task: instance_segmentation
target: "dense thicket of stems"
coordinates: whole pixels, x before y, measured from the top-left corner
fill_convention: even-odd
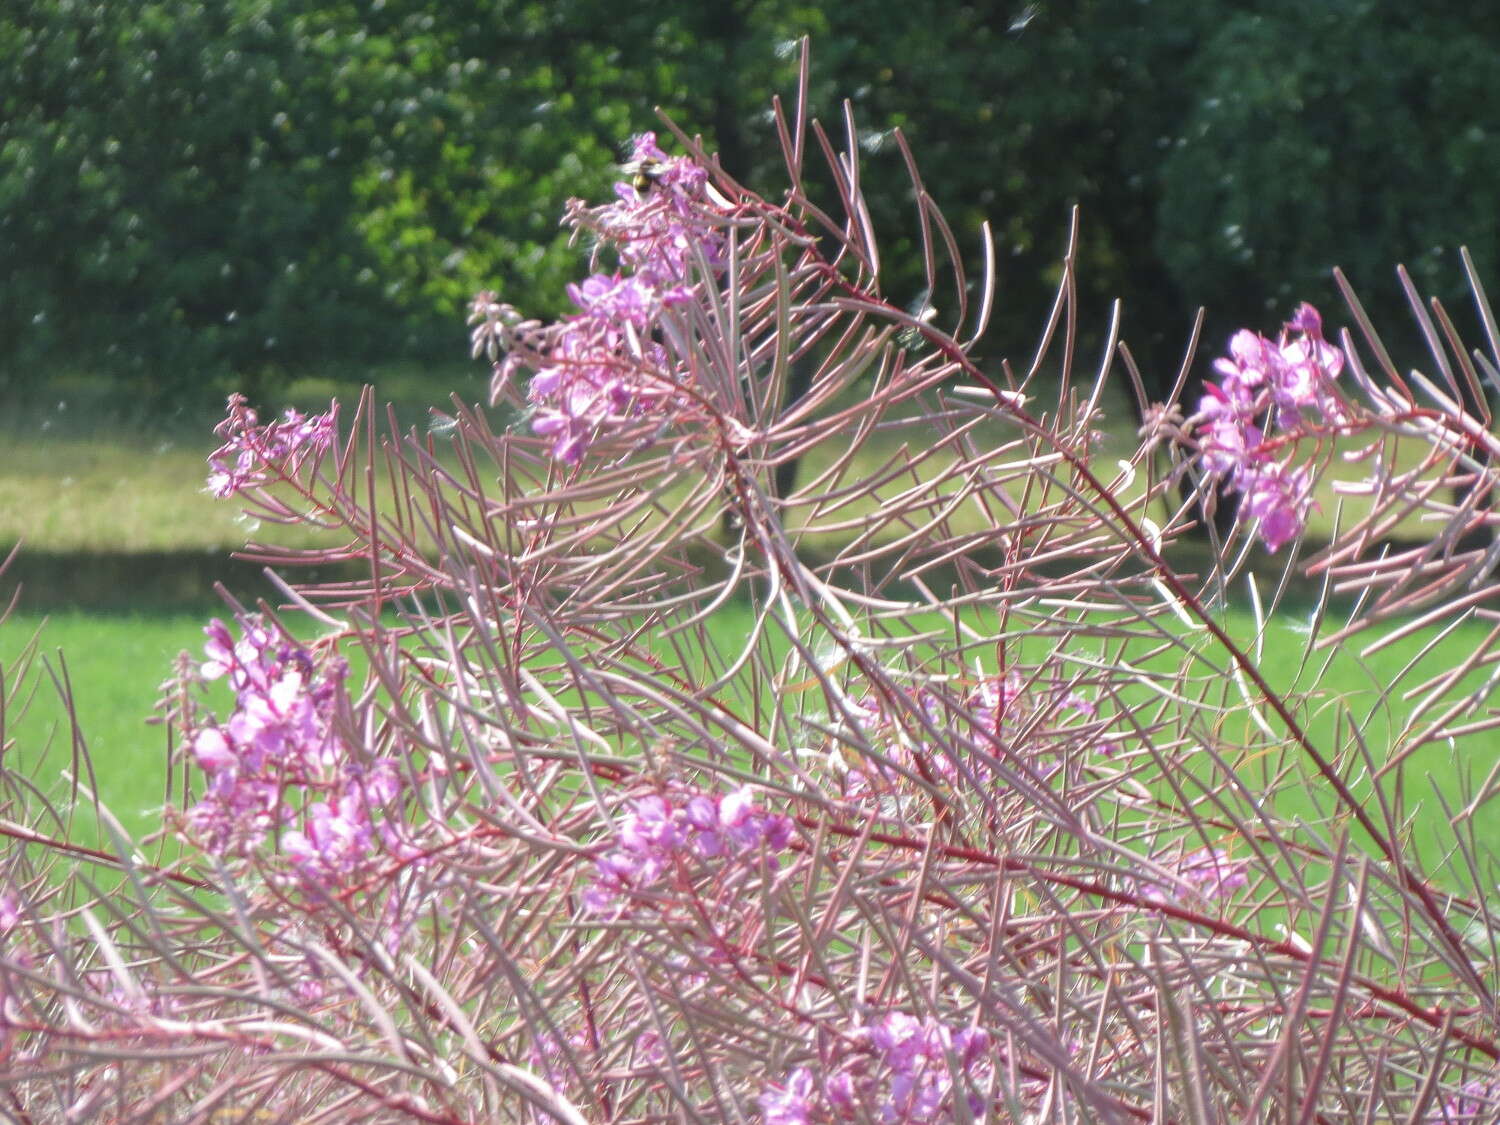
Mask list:
[[[971,359],[1000,289],[992,268],[973,284],[913,162],[911,177],[936,317],[914,313],[882,292],[880,251],[861,196],[854,122],[832,138],[796,108],[779,116],[791,189],[774,203],[730,181],[683,137],[694,164],[649,162],[613,209],[572,213],[631,279],[654,267],[618,222],[662,206],[684,240],[674,276],[648,278],[643,318],[534,325],[491,297],[479,303],[479,345],[496,349],[498,399],[532,410],[530,422],[458,404],[433,434],[399,434],[367,397],[335,426],[294,417],[267,427],[236,404],[216,487],[243,495],[259,518],[325,527],[326,549],[259,552],[287,576],[285,607],[212,628],[206,665],[185,662],[162,707],[176,750],[162,840],[98,850],[71,841],[70,824],[91,799],[82,760],[64,800],[17,772],[4,772],[0,917],[0,1111],[20,1121],[716,1121],[1492,1121],[1499,1045],[1494,853],[1481,828],[1496,782],[1463,773],[1463,749],[1493,725],[1494,631],[1455,661],[1437,640],[1373,705],[1319,694],[1319,664],[1374,624],[1421,610],[1410,628],[1494,616],[1493,438],[1469,388],[1496,380],[1500,343],[1476,280],[1488,340],[1470,353],[1441,309],[1412,304],[1433,348],[1430,371],[1401,376],[1352,301],[1358,336],[1329,341],[1348,362],[1314,412],[1248,399],[1260,462],[1312,477],[1350,459],[1364,467],[1331,543],[1305,555],[1284,518],[1270,556],[1253,542],[1281,512],[1252,509],[1210,553],[1179,548],[1196,506],[1178,498],[1183,473],[1209,491],[1226,479],[1197,404],[1155,404],[1133,450],[1101,437],[1112,381],[1139,387],[1116,320],[1105,355],[1080,357],[1070,248],[1052,317],[1027,363],[986,370]],[[1438,851],[1416,851],[1410,816],[1423,784],[1402,765],[1429,744],[1452,746],[1464,794]],[[1265,667],[1259,635],[1235,635],[1223,611],[1240,599],[1271,629],[1297,584],[1318,590],[1299,669]],[[298,584],[299,565],[355,559],[359,580]],[[586,340],[609,385],[558,357]],[[212,708],[203,678],[228,678],[234,710]],[[835,198],[809,197],[808,164],[829,170]],[[787,400],[788,371],[814,365],[806,392]],[[794,458],[805,466],[786,496],[773,483]],[[6,715],[29,689],[8,669]]]

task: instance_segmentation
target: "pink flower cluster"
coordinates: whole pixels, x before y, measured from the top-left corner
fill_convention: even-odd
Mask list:
[[[1346,361],[1340,349],[1324,340],[1320,315],[1306,302],[1298,308],[1276,342],[1244,329],[1230,339],[1230,355],[1214,361],[1221,383],[1207,383],[1199,407],[1198,441],[1204,468],[1227,479],[1243,497],[1246,514],[1259,520],[1259,533],[1267,548],[1273,551],[1301,534],[1311,502],[1311,475],[1307,467],[1294,465],[1291,457],[1275,460],[1278,438],[1295,433],[1308,412],[1333,425],[1343,420],[1343,409],[1332,388]]]
[[[654,132],[633,138],[631,164],[641,179],[636,183],[616,183],[617,202],[590,211],[575,201],[570,203],[570,220],[580,227],[592,229],[617,247],[622,265],[670,303],[687,299],[697,257],[701,253],[712,267],[722,265],[724,247],[722,234],[706,220],[708,177],[705,169],[686,158],[669,158],[657,145]]]
[[[342,661],[326,661],[319,667],[305,650],[281,640],[256,617],[242,619],[242,637],[237,643],[222,620],[207,625],[206,661],[198,671],[206,682],[226,677],[237,699],[227,722],[210,721],[191,735],[191,753],[208,780],[202,799],[187,813],[188,828],[206,850],[216,855],[245,854],[259,845],[271,831],[282,828],[282,848],[304,879],[330,884],[365,864],[377,850],[393,851],[398,845],[392,824],[380,816],[401,793],[401,778],[392,761],[355,762],[334,730],[334,720],[347,671]]]
[[[768,813],[757,806],[748,786],[726,795],[696,793],[683,800],[681,794],[673,794],[679,803],[657,794],[630,801],[629,811],[620,821],[613,847],[596,861],[596,879],[584,894],[584,907],[592,913],[617,913],[622,902],[651,888],[679,861],[695,855],[704,859],[728,860],[768,858],[772,861],[790,845],[793,823],[784,815]]]
[[[1175,872],[1177,884],[1169,889],[1156,882],[1142,882],[1142,897],[1153,902],[1178,902],[1185,895],[1206,902],[1227,898],[1232,890],[1248,884],[1249,859],[1232,860],[1224,850],[1206,847],[1187,854],[1177,862]]]
[[[577,1092],[573,1070],[568,1064],[567,1054],[588,1057],[592,1052],[592,1040],[585,1030],[578,1029],[567,1036],[566,1044],[556,1035],[550,1032],[539,1033],[527,1054],[527,1061],[533,1071],[543,1076],[549,1085],[568,1096],[575,1096]],[[540,1116],[533,1113],[532,1120],[540,1120]]]
[[[227,417],[214,430],[223,443],[211,456],[208,491],[217,498],[225,498],[249,488],[265,484],[278,474],[294,475],[308,457],[324,451],[332,444],[336,432],[335,411],[309,417],[289,408],[280,420],[262,425],[242,394],[232,394],[227,401]]]
[[[334,886],[368,865],[374,855],[406,856],[410,850],[397,834],[391,818],[379,815],[392,805],[403,789],[401,776],[391,761],[380,760],[363,767],[347,762],[331,774],[322,787],[326,800],[310,803],[303,814],[302,827],[285,831],[281,838],[281,849],[307,881]]]
[[[1476,1125],[1493,1122],[1500,1118],[1500,1102],[1497,1098],[1497,1085],[1493,1080],[1475,1079],[1464,1084],[1457,1093],[1450,1096],[1436,1109],[1429,1111],[1424,1120],[1431,1125]]]
[[[957,1119],[954,1104],[956,1074],[968,1091],[965,1096],[970,1115],[978,1116],[986,1103],[975,1091],[985,1086],[995,1067],[989,1034],[978,1028],[955,1029],[930,1017],[922,1020],[901,1012],[891,1012],[856,1030],[828,1076],[821,1079],[808,1068],[799,1068],[759,1096],[764,1125],[808,1125],[815,1121],[872,1119],[890,1125]]]
[[[687,158],[667,158],[649,132],[635,139],[632,158],[642,184],[617,183],[615,203],[592,209],[575,200],[570,203],[567,221],[578,231],[588,231],[616,249],[621,269],[595,274],[566,290],[578,312],[547,328],[523,318],[488,292],[477,296],[470,311],[475,354],[487,353],[495,364],[497,393],[521,368],[534,371],[526,392],[534,408],[533,431],[550,439],[554,458],[575,465],[599,432],[663,408],[682,384],[668,351],[660,341],[659,325],[665,310],[690,300],[695,266],[701,261],[713,269],[723,263],[724,239],[712,221],[715,209],[707,197],[707,173]]]

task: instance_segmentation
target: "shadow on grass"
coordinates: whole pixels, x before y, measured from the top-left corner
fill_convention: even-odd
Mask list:
[[[113,615],[190,614],[219,615],[226,607],[219,586],[244,605],[253,607],[261,598],[276,606],[286,602],[283,593],[266,577],[264,564],[236,559],[221,550],[189,550],[142,552],[44,552],[21,548],[0,577],[0,607],[19,587],[18,610],[28,614],[68,611]],[[1002,553],[977,547],[958,564],[930,568],[922,574],[926,589],[941,594],[965,585],[985,585],[985,575],[1005,566]],[[1197,588],[1202,574],[1209,572],[1212,553],[1208,545],[1189,540],[1174,545],[1167,553],[1169,562],[1190,588]],[[368,565],[352,561],[338,566],[280,568],[281,576],[300,585],[368,578]],[[1305,616],[1319,601],[1320,583],[1296,576],[1289,579],[1277,613],[1283,619]],[[707,583],[721,580],[729,566],[723,552],[706,547],[688,552],[688,560]],[[871,575],[874,594],[919,602],[924,597],[908,582]],[[1269,556],[1256,571],[1263,592],[1276,585],[1283,561]],[[1339,618],[1353,605],[1353,598],[1337,595],[1328,600],[1329,616]],[[802,559],[816,572],[830,560],[817,550],[804,550]],[[1243,578],[1229,591],[1232,603],[1246,604]],[[1033,575],[1046,576],[1048,567],[1035,567]]]
[[[221,612],[225,603],[215,588],[218,583],[244,604],[252,605],[261,597],[276,603],[284,600],[265,576],[263,565],[229,558],[221,551],[195,551],[52,553],[22,549],[12,561],[3,578],[5,595],[20,586],[18,609],[30,613],[67,609],[85,610],[98,613]],[[357,567],[298,569],[299,580],[330,581],[349,578],[361,572]]]
[[[286,600],[266,577],[264,564],[235,559],[221,549],[149,551],[40,551],[23,547],[0,578],[0,598],[8,601],[11,591],[20,586],[19,610],[30,613],[72,610],[110,614],[221,612],[225,604],[215,586],[219,585],[248,607],[263,598],[276,605]],[[955,562],[923,572],[926,589],[942,594],[957,586],[985,586],[1007,562],[1001,550],[977,546]],[[1191,587],[1212,568],[1209,544],[1185,537],[1167,549],[1167,559]],[[299,585],[350,580],[369,575],[367,565],[352,562],[341,565],[283,568],[281,574]],[[728,565],[723,549],[706,544],[688,551],[688,561],[708,582],[722,578]],[[869,574],[871,591],[882,596],[923,600],[920,592],[894,575]],[[1295,611],[1312,605],[1319,595],[1318,584],[1294,577],[1288,584],[1283,610]],[[827,551],[808,544],[800,554],[815,572],[832,561]],[[1273,584],[1285,561],[1267,556],[1259,573]],[[1044,576],[1049,569],[1043,565],[1032,572]]]

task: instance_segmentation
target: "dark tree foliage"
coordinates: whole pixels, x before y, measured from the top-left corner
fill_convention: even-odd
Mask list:
[[[916,204],[892,130],[901,128],[922,160],[926,185],[971,255],[980,222],[992,223],[1004,287],[994,344],[1022,355],[1051,296],[1073,204],[1081,206],[1080,295],[1096,315],[1123,296],[1125,333],[1154,390],[1174,376],[1197,306],[1208,306],[1211,345],[1238,323],[1275,324],[1300,297],[1329,303],[1329,267],[1339,262],[1379,307],[1399,300],[1389,264],[1404,259],[1425,289],[1453,296],[1463,282],[1453,251],[1468,243],[1483,269],[1494,259],[1500,157],[1488,135],[1487,94],[1500,80],[1494,15],[1449,4],[1399,7],[1393,0],[1242,6],[1184,0],[1040,0],[991,5],[847,0],[838,4],[765,0],[625,7],[593,1],[227,0],[38,0],[0,12],[0,370],[26,379],[64,364],[114,372],[132,393],[183,394],[213,374],[272,375],[341,360],[461,357],[455,314],[483,286],[542,316],[559,313],[580,256],[554,220],[566,199],[604,191],[626,137],[657,125],[656,105],[719,156],[725,170],[753,188],[783,181],[768,98],[794,85],[798,39],[814,41],[812,107],[842,149],[842,98],[853,102],[866,196],[888,232],[883,292],[904,304],[923,289]],[[954,312],[957,293],[932,294],[940,314]]]
[[[1500,237],[1500,158],[1488,109],[1500,72],[1496,14],[1483,6],[1427,5],[1417,8],[1376,0],[1318,5],[1272,4],[1226,15],[1200,47],[1182,80],[1186,113],[1161,169],[1153,251],[1181,290],[1209,307],[1212,324],[1271,322],[1301,298],[1334,304],[1333,266],[1341,266],[1378,320],[1394,322],[1405,303],[1392,271],[1393,263],[1404,262],[1420,290],[1438,295],[1459,316],[1468,304],[1456,249],[1468,245],[1483,275],[1491,276]]]
[[[204,368],[229,363],[243,370],[322,357],[332,343],[355,346],[379,324],[378,262],[350,218],[356,174],[379,128],[357,96],[342,99],[316,22],[287,6],[217,4],[130,1],[105,4],[43,3],[0,21],[0,137],[0,232],[5,350],[13,359],[107,365],[147,392],[170,392],[200,377]]]

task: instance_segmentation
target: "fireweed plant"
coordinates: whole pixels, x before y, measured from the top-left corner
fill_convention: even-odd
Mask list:
[[[5,772],[5,866],[0,887],[0,1112],[19,1121],[762,1122],[1493,1122],[1500,1093],[1495,856],[1475,827],[1495,784],[1466,782],[1463,741],[1497,724],[1489,696],[1500,628],[1454,662],[1432,647],[1373,706],[1316,692],[1321,653],[1394,616],[1411,629],[1494,615],[1494,446],[1478,387],[1500,369],[1500,336],[1476,281],[1487,349],[1468,352],[1442,309],[1412,302],[1435,366],[1401,377],[1351,294],[1358,340],[1303,305],[1277,335],[1236,334],[1201,402],[1156,404],[1129,458],[1105,457],[1098,434],[1103,388],[1117,367],[1138,387],[1116,320],[1095,370],[1082,375],[1070,249],[1054,311],[1028,364],[990,369],[971,359],[997,288],[991,267],[971,290],[952,234],[909,158],[920,246],[938,317],[915,317],[882,290],[882,257],[863,202],[852,120],[840,145],[804,116],[805,97],[779,122],[791,189],[775,203],[737,185],[683,137],[675,157],[644,136],[613,202],[570,206],[565,220],[593,250],[568,316],[546,325],[489,293],[473,304],[474,348],[495,363],[494,397],[515,419],[456,404],[443,439],[383,428],[367,395],[349,415],[262,421],[233,400],[211,482],[264,518],[325,528],[326,549],[253,552],[281,569],[358,559],[363,578],[285,583],[284,609],[232,607],[179,669],[162,703],[174,765],[160,838],[97,848],[69,836],[70,813],[19,772]],[[1229,636],[1220,611],[1242,596],[1272,629],[1296,572],[1321,589],[1298,688],[1276,690],[1252,639]],[[1461,783],[1443,850],[1419,854],[1409,828],[1422,781],[1403,766],[1427,745],[1455,754]],[[1313,553],[1300,544],[1316,483],[1347,461],[1334,537]],[[1236,495],[1239,518],[1207,562],[1180,542],[1214,498]],[[777,466],[803,458],[802,484],[778,496]],[[788,370],[813,363],[811,389],[788,402]],[[1386,699],[1407,707],[1382,743]],[[88,801],[81,755],[72,800]]]

